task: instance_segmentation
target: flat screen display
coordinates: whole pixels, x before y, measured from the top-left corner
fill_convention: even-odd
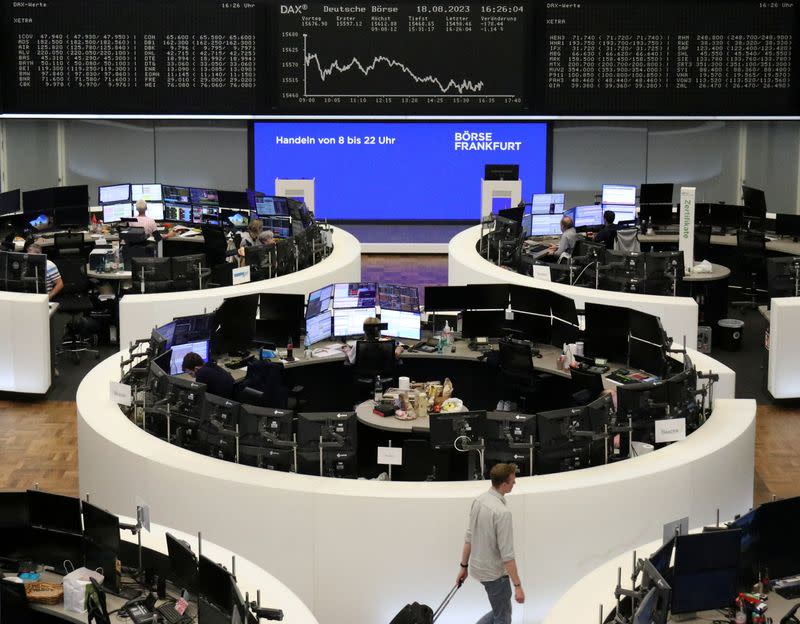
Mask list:
[[[479,220],[481,184],[486,163],[505,160],[521,163],[520,177],[523,182],[523,198],[547,189],[547,123],[484,123],[404,122],[382,123],[326,122],[287,123],[283,122],[255,122],[253,135],[254,184],[256,188],[273,188],[275,177],[289,179],[313,178],[315,182],[315,215],[319,219],[388,220]]]
[[[420,314],[412,312],[392,310],[382,308],[381,313],[381,322],[388,325],[387,329],[382,331],[383,335],[408,339],[419,340],[421,335]]]
[[[209,340],[190,343],[173,346],[171,351],[170,370],[170,375],[178,375],[183,373],[182,364],[184,358],[188,353],[195,352],[202,358],[204,362],[208,362],[209,352]]]
[[[163,198],[162,195],[162,184],[133,184],[131,187],[131,201],[135,202],[140,199],[144,199],[148,202],[161,202]]]
[[[527,215],[523,218],[523,229],[528,236],[552,236],[561,234],[560,223],[563,214],[533,214]]]
[[[531,208],[531,213],[536,214],[561,214],[564,210],[564,193],[536,193],[532,195]]]
[[[103,223],[110,223],[117,222],[122,218],[132,218],[133,214],[133,208],[131,203],[120,203],[118,204],[109,204],[103,206]]]
[[[306,332],[309,344],[314,344],[323,340],[329,339],[332,335],[331,312],[327,311],[306,319]]]
[[[591,227],[601,225],[603,221],[603,208],[599,205],[587,205],[583,206],[576,206],[574,209],[574,223],[575,227]]]
[[[130,201],[130,184],[118,184],[120,185],[102,186],[98,187],[99,201],[100,204],[110,204]]]
[[[368,318],[375,316],[375,307],[371,308],[360,308],[338,309],[334,310],[334,335],[338,337],[361,335],[364,333],[363,328],[364,321]]]
[[[602,205],[603,213],[609,209],[615,213],[614,223],[617,224],[624,221],[635,221],[637,217],[636,207],[629,205],[621,205],[609,204],[609,205]]]
[[[604,184],[602,187],[602,204],[636,205],[636,186],[613,184]]]
[[[306,317],[307,319],[315,316],[329,309],[331,298],[332,298],[334,285],[330,285],[324,287],[309,294],[306,312]]]
[[[334,291],[333,306],[336,309],[353,308],[368,308],[374,310],[376,303],[376,283],[339,283],[334,285]]]

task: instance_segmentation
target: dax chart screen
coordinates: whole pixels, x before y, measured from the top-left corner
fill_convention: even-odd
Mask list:
[[[377,112],[436,112],[447,111],[512,113],[527,110],[526,64],[530,16],[527,2],[490,1],[455,4],[405,2],[283,5],[278,18],[279,60],[279,107],[310,112],[334,112],[338,110]]]

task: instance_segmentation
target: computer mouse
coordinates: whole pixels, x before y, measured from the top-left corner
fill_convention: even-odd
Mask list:
[[[456,352],[456,348],[453,344],[453,346],[451,346],[451,353],[455,353]]]

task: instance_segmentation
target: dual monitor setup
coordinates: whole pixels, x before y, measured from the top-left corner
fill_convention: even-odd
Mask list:
[[[33,490],[25,492],[0,492],[0,567],[12,573],[25,572],[21,568],[28,562],[50,566],[61,576],[82,567],[100,571],[104,581],[94,587],[104,596],[100,599],[100,617],[108,617],[105,601],[105,592],[129,598],[130,581],[122,582],[120,561],[133,569],[132,578],[140,591],[157,591],[160,599],[168,598],[166,583],[155,582],[155,578],[167,580],[183,595],[197,600],[197,620],[199,624],[244,624],[257,621],[238,589],[234,575],[219,564],[201,554],[197,557],[186,543],[166,533],[167,557],[122,540],[120,530],[140,531],[142,526],[122,523],[118,516],[88,502],[76,498]],[[279,614],[279,610],[264,610],[263,616],[272,619]],[[167,617],[163,605],[157,611]]]
[[[87,185],[74,185],[39,189],[23,192],[18,189],[0,194],[0,221],[8,222],[16,229],[20,231],[42,232],[55,229],[67,229],[85,227],[89,224],[89,201]]]
[[[147,215],[158,221],[166,221],[190,225],[210,224],[239,229],[246,228],[252,218],[258,218],[264,223],[264,229],[272,230],[277,238],[288,238],[309,226],[313,220],[301,198],[276,197],[252,190],[242,191],[229,191],[154,183],[148,184],[123,183],[98,187],[99,203],[103,211],[103,222],[110,223],[137,216],[135,205],[139,199],[144,199],[148,205]]]
[[[46,265],[47,259],[46,255],[0,251],[0,291],[40,294],[46,294]]]
[[[767,502],[725,525],[705,527],[701,533],[679,534],[672,537],[648,558],[637,561],[632,577],[633,589],[623,589],[619,581],[615,591],[617,604],[605,620],[605,624],[666,624],[671,614],[698,614],[705,611],[721,611],[732,620],[736,611],[740,610],[736,603],[739,592],[751,593],[753,584],[767,577],[772,580],[778,594],[790,599],[796,597],[797,578],[785,582],[779,580],[800,574],[800,542],[796,529],[800,516],[800,497]]]

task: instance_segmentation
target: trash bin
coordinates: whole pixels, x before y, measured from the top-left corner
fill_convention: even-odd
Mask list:
[[[718,321],[718,333],[717,342],[721,348],[730,351],[740,351],[742,343],[742,335],[744,322],[738,319],[729,319],[722,319]]]

